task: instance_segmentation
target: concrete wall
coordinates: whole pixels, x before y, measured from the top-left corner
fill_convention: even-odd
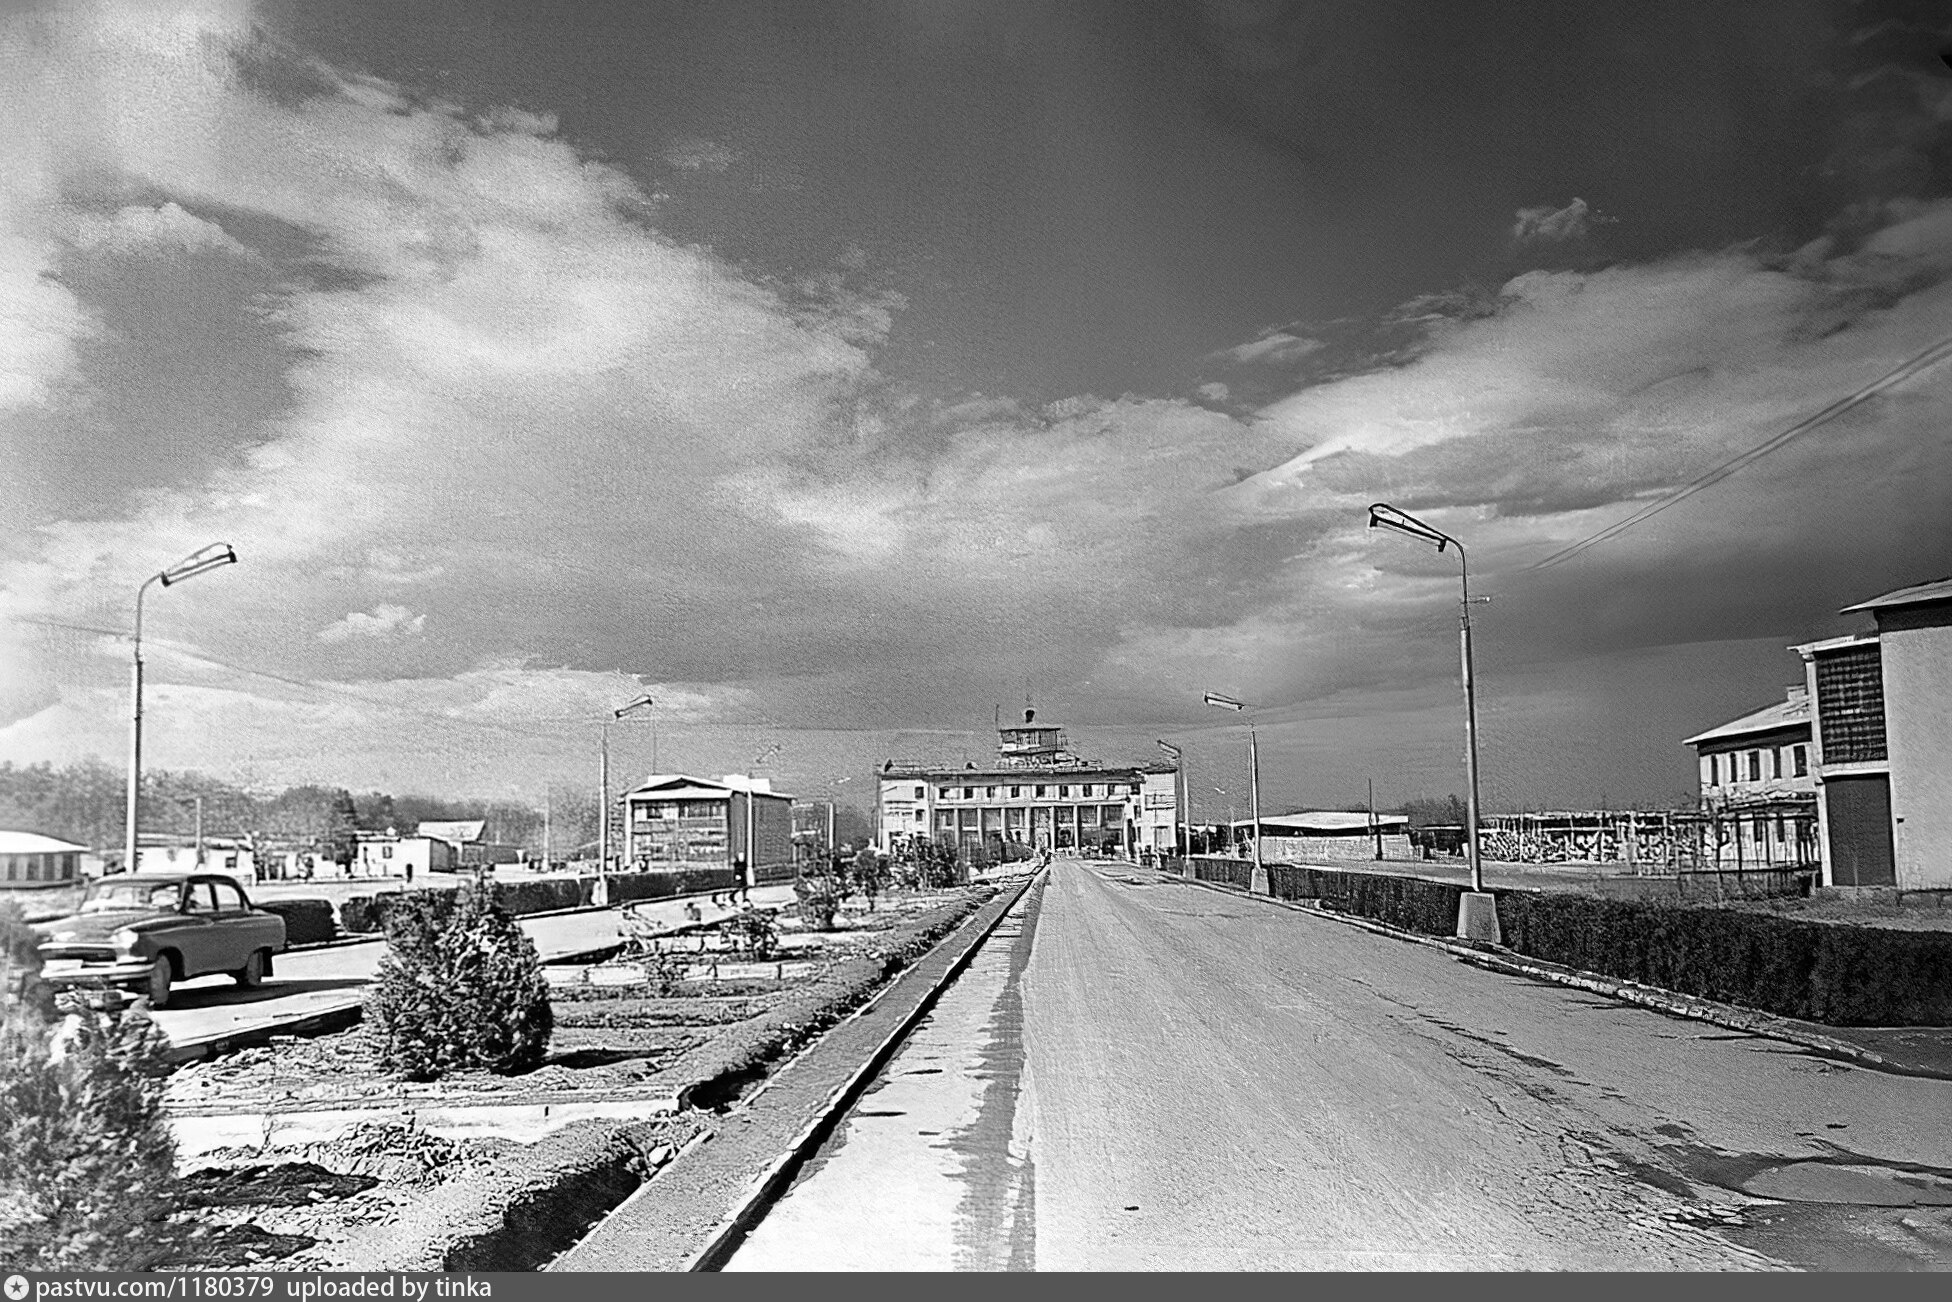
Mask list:
[[[1345,861],[1374,860],[1377,837],[1364,831],[1361,835],[1339,836],[1266,836],[1263,851],[1263,863],[1306,863],[1327,860]],[[1386,833],[1380,838],[1384,858],[1409,859],[1413,853],[1408,833]]]
[[[1881,633],[1897,887],[1901,889],[1952,888],[1952,627],[1894,627],[1899,621],[1883,621]]]

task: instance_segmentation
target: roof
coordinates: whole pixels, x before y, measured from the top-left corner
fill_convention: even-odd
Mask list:
[[[422,821],[417,824],[417,835],[428,836],[456,843],[469,843],[481,841],[485,832],[486,820],[452,820],[448,821]]]
[[[1089,763],[1009,768],[957,768],[945,766],[920,766],[885,769],[875,774],[879,780],[940,782],[944,785],[1003,784],[1065,783],[1102,780],[1106,778],[1129,779],[1132,774],[1146,772],[1172,772],[1171,765],[1147,762],[1140,764],[1107,764]]]
[[[785,793],[771,790],[770,780],[734,774],[715,779],[704,779],[685,774],[652,774],[622,795],[626,797],[653,793],[671,799],[727,799],[732,793],[750,791],[759,796],[791,801],[793,797]]]
[[[1807,696],[1799,694],[1685,739],[1683,745],[1699,745],[1713,741],[1809,726],[1809,702]]]
[[[1952,577],[1943,577],[1893,591],[1857,604],[1845,607],[1840,613],[1854,613],[1952,600]]]
[[[1400,814],[1377,813],[1373,817],[1365,811],[1306,811],[1284,815],[1263,815],[1258,822],[1265,828],[1310,833],[1329,833],[1359,831],[1367,832],[1373,826],[1385,829],[1408,825],[1408,816]],[[1235,821],[1234,826],[1249,827],[1255,825],[1252,817]]]
[[[1816,655],[1862,645],[1880,645],[1881,638],[1879,633],[1854,633],[1797,645],[1788,648],[1809,659]]]
[[[30,832],[0,830],[0,854],[86,852],[89,847]]]

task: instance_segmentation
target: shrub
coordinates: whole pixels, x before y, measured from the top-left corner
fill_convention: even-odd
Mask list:
[[[756,961],[764,961],[772,957],[779,948],[777,928],[771,915],[763,910],[748,907],[743,909],[723,925],[723,931],[735,950]]]
[[[850,879],[855,890],[867,899],[870,913],[874,911],[876,899],[890,884],[890,874],[887,862],[870,846],[864,846],[854,857],[850,866]]]
[[[506,1075],[531,1069],[541,1063],[554,1025],[548,991],[534,945],[488,887],[465,887],[455,893],[426,891],[396,897],[387,914],[388,947],[368,998],[368,1010],[380,1038],[382,1066],[411,1079],[429,1080],[454,1070],[483,1068]]]
[[[340,926],[348,933],[363,934],[385,930],[388,911],[394,902],[402,897],[403,892],[389,892],[371,896],[359,895],[348,896],[340,902],[338,909]]]
[[[812,922],[822,931],[831,931],[842,902],[853,893],[839,854],[833,854],[812,859],[803,867],[794,887],[802,918]]]
[[[162,1107],[167,1041],[145,1014],[84,1012],[63,1024],[51,1021],[34,1008],[10,998],[0,1005],[0,1259],[13,1269],[51,1271],[145,1270],[171,1250],[157,1224],[175,1202],[174,1144]]]

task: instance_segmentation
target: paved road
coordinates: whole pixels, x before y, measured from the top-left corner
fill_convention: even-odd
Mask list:
[[[731,1269],[1010,1269],[1568,1268],[1593,1269],[1943,1268],[1952,1265],[1952,1083],[1886,1075],[1816,1059],[1790,1046],[1464,965],[1435,950],[1120,865],[1059,862],[1041,898],[987,947],[818,1158],[734,1257]]]
[[[153,1015],[174,1045],[183,1046],[212,1039],[257,1032],[358,1005],[386,949],[382,940],[375,941],[302,950],[279,955],[275,961],[276,975],[256,991],[240,990],[228,976],[205,976],[179,985],[172,991],[171,1007]],[[520,920],[545,962],[615,944],[619,939],[618,914],[613,909],[524,918]],[[684,899],[639,905],[637,911],[664,925],[683,925]],[[760,887],[752,892],[753,903],[772,908],[791,900],[791,887]],[[712,909],[708,900],[699,900],[708,918],[727,911]]]

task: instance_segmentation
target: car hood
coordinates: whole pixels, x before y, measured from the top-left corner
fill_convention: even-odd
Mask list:
[[[144,930],[166,923],[173,915],[140,910],[120,910],[76,915],[37,926],[44,940],[59,943],[78,943],[107,942],[116,931],[126,928]]]

